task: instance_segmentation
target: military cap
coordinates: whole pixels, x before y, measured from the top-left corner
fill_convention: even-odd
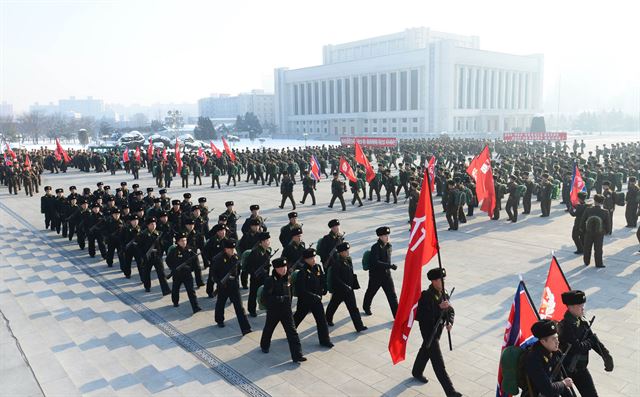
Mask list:
[[[180,232],[176,234],[175,237],[176,242],[184,238],[187,238],[187,234],[182,232]]]
[[[228,219],[228,218],[225,214],[221,214],[220,216],[219,214],[218,221],[225,221],[225,223]]]
[[[376,234],[377,236],[381,236],[390,234],[390,228],[386,226],[384,226],[376,229]]]
[[[72,190],[76,190],[76,186],[70,186],[69,188],[70,192]]]
[[[117,188],[115,189],[116,193],[119,192],[123,191],[122,190],[121,188]]]
[[[105,185],[103,189],[106,190],[110,190],[111,189],[109,185]]]
[[[305,259],[311,258],[316,256],[316,250],[312,248],[308,248],[303,251],[302,256]]]
[[[166,217],[168,216],[168,212],[163,210],[163,211],[160,212],[159,217]]]
[[[336,246],[336,250],[337,252],[341,252],[346,251],[350,249],[350,244],[347,242],[343,242],[337,245]]]
[[[146,190],[149,194],[149,192],[153,192],[155,190],[151,187],[147,187],[149,188],[146,188]]]
[[[175,199],[171,201],[171,204],[174,205],[180,205],[181,203],[181,201],[177,199]]]
[[[288,218],[290,219],[298,217],[298,213],[294,211],[289,213],[288,214]]]
[[[130,221],[135,220],[139,220],[140,218],[139,216],[134,214],[130,214],[128,220]]]
[[[283,171],[282,172],[283,175],[288,175],[288,171],[285,170]]]
[[[340,224],[340,221],[337,219],[333,219],[328,222],[328,227],[330,228],[341,225]]]
[[[143,194],[143,192],[141,191],[137,191],[133,194],[136,196],[142,196]]]
[[[190,218],[188,218],[183,221],[183,224],[188,225],[192,225],[194,224],[194,220]]]
[[[611,182],[607,180],[606,180],[602,182],[602,185],[605,186],[611,186]]]
[[[108,195],[106,196],[106,200],[107,202],[111,201],[115,201],[115,197],[112,195]]]
[[[215,233],[222,230],[226,230],[227,229],[226,225],[222,224],[215,224],[211,229],[212,232]]]
[[[249,225],[252,226],[257,225],[258,227],[261,223],[259,219],[255,218],[254,218],[249,221]]]
[[[97,187],[103,186],[104,185],[103,182],[98,182],[97,185]]]
[[[236,248],[236,240],[230,239],[224,239],[222,243],[224,249],[225,248]]]
[[[50,186],[45,186],[44,189],[46,191],[52,190],[52,187]]]
[[[101,206],[98,202],[94,202],[91,206],[91,208],[101,208]]]
[[[117,214],[115,213],[119,214],[121,212],[119,208],[115,207],[111,209],[110,212],[112,214]]]
[[[207,202],[207,201],[206,197],[199,197],[198,200],[199,203],[203,203]]]
[[[637,181],[637,178],[633,176],[631,176],[628,178],[628,182],[631,183],[633,183]]]
[[[167,192],[167,190],[165,189],[160,189],[159,192],[159,194],[166,194]]]
[[[446,277],[446,270],[443,268],[435,268],[428,271],[427,276],[428,280],[432,281],[433,280],[444,278]]]
[[[291,230],[291,236],[295,236],[303,234],[302,228],[296,227]]]
[[[139,184],[135,183],[137,184],[133,184],[132,187],[134,189],[135,189],[139,188]]]
[[[595,194],[593,198],[594,202],[600,204],[602,204],[604,201],[604,196],[601,194]]]
[[[279,268],[287,266],[287,263],[286,258],[282,257],[278,258],[277,258],[272,261],[272,266],[275,268]]]
[[[546,319],[538,321],[532,325],[531,330],[532,334],[537,338],[540,339],[557,334],[557,326],[555,321]]]
[[[195,205],[191,206],[191,211],[201,210],[200,206],[198,205]]]
[[[561,298],[562,296],[562,302],[566,305],[577,305],[582,304],[586,302],[586,296],[584,292],[579,290],[573,290],[562,293]]]
[[[158,220],[154,217],[150,217],[146,219],[146,221],[147,225],[151,223],[156,223],[157,221]]]
[[[57,188],[55,191],[55,193],[62,193],[65,191],[61,188]]]
[[[187,193],[189,192],[183,194],[183,198],[188,199],[192,198],[191,197],[191,193]]]
[[[128,209],[130,208],[128,204],[127,203],[123,203],[120,207],[122,209]]]
[[[77,200],[78,196],[77,193],[71,193],[69,196],[69,200]]]
[[[124,182],[124,181],[119,184],[122,186],[127,186],[127,182]]]
[[[227,201],[226,203],[225,201],[225,206],[227,207],[235,205],[234,204],[234,202],[232,201]]]
[[[256,204],[250,206],[250,211],[252,211],[259,210],[260,208],[260,206]]]
[[[78,200],[78,204],[80,205],[85,204],[87,204],[87,200],[83,197],[80,197]]]
[[[153,200],[153,203],[161,203],[161,199],[157,197],[156,196]]]
[[[263,241],[269,239],[271,237],[269,232],[261,232],[258,237],[259,241]]]

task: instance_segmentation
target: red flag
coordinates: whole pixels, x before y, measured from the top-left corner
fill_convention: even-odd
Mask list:
[[[57,156],[55,157],[59,160],[61,159],[59,158],[64,158],[64,163],[69,163],[70,159],[67,153],[62,147],[58,138],[56,138],[56,150]]]
[[[125,148],[124,152],[123,150],[123,162],[128,163],[130,159],[129,158],[129,152],[128,148]]]
[[[369,162],[361,147],[357,141],[355,141],[355,158],[356,162],[364,166],[366,171],[366,178],[367,182],[371,182],[375,177],[375,172],[373,168]]]
[[[578,168],[577,163],[574,162],[573,172],[572,179],[570,195],[571,202],[574,207],[578,205],[579,202],[578,195],[579,192],[586,192],[586,185],[584,181]]]
[[[182,165],[181,155],[179,145],[178,139],[176,137],[175,149],[175,153],[177,168],[177,173],[179,174],[181,173]]]
[[[427,168],[429,173],[430,181],[430,190],[432,191],[434,190],[435,178],[435,156],[432,156],[428,163]]]
[[[135,151],[134,156],[135,160],[139,162],[141,161],[141,157],[140,146],[137,146]]]
[[[15,153],[10,147],[8,143],[6,143],[7,151],[10,156],[15,160],[17,159],[17,155]]]
[[[164,162],[165,160],[165,163],[168,159],[167,150],[165,146],[163,149],[162,156]]]
[[[203,160],[203,165],[206,165],[207,159],[206,153],[204,151],[202,147],[199,147],[198,151],[197,156],[198,157]]]
[[[210,141],[210,145],[213,152],[217,158],[223,157],[222,156],[222,152],[216,147],[212,141]]]
[[[493,216],[493,212],[496,204],[495,192],[493,176],[491,164],[491,156],[488,146],[486,146],[481,153],[473,159],[467,169],[467,173],[474,178],[476,185],[476,192],[478,201],[482,201],[480,209],[485,212],[491,217]]]
[[[428,176],[425,170],[424,177],[415,216],[412,223],[410,238],[405,260],[403,280],[399,303],[388,346],[393,363],[396,364],[405,359],[407,341],[414,322],[418,302],[422,287],[422,268],[437,254],[439,247],[436,235],[433,211],[432,196],[428,184]]]
[[[531,326],[539,319],[527,292],[524,282],[520,280],[510,311],[508,319],[508,323],[504,333],[504,339],[501,351],[510,346],[517,346],[524,347],[536,341],[531,332]],[[508,397],[509,395],[502,388],[502,372],[499,366],[498,373],[498,381],[496,393],[496,397]]]
[[[30,170],[32,165],[29,156],[27,152],[24,163],[25,168]]]
[[[562,320],[567,309],[563,303],[561,297],[562,293],[570,291],[570,286],[556,258],[553,256],[550,266],[544,290],[543,289],[542,299],[539,310],[540,317],[544,319],[551,319],[557,321]]]
[[[232,150],[227,142],[223,136],[222,139],[222,140],[225,150],[232,161],[236,162],[236,157]]]
[[[350,165],[342,155],[340,158],[339,168],[340,166],[340,171],[352,182],[356,182],[357,179],[355,174],[351,166]]]
[[[149,145],[147,151],[147,156],[148,160],[152,160],[153,156],[154,150],[153,144],[151,138],[149,138]]]

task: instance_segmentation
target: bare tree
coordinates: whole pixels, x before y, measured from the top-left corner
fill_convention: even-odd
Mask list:
[[[148,119],[146,115],[142,113],[136,113],[131,117],[132,127],[137,128],[146,127],[148,123]]]
[[[38,144],[40,137],[44,134],[45,130],[46,123],[43,114],[37,111],[32,111],[23,114],[18,118],[19,124],[19,131],[22,135],[22,141],[21,143],[25,141],[27,136],[32,138],[33,143]]]

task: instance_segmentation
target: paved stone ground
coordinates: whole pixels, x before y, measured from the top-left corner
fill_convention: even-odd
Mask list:
[[[136,274],[127,281],[115,267],[111,269],[54,233],[43,231],[43,220],[39,212],[39,197],[8,196],[4,188],[0,193],[0,305],[46,396],[96,395],[270,395],[437,396],[444,395],[429,365],[426,375],[431,381],[425,386],[411,379],[410,369],[421,340],[416,329],[410,339],[406,361],[393,367],[387,349],[392,317],[382,291],[376,296],[370,317],[363,317],[369,331],[357,335],[343,305],[337,312],[331,335],[336,346],[331,350],[320,348],[311,315],[299,327],[303,349],[309,360],[301,365],[292,365],[283,331],[277,328],[269,355],[260,352],[259,343],[265,313],[250,321],[255,332],[242,338],[231,307],[226,308],[227,327],[221,330],[213,325],[214,300],[206,298],[203,290],[197,291],[203,311],[192,316],[185,294],[181,295],[181,307],[173,308],[169,297],[162,298],[156,280],[150,293],[145,293]],[[503,331],[520,273],[538,305],[553,250],[573,287],[587,291],[589,316],[596,315],[595,329],[614,357],[616,367],[614,373],[604,373],[601,359],[594,353],[590,367],[601,396],[640,396],[640,306],[638,301],[640,262],[635,234],[624,226],[623,211],[616,211],[614,235],[605,239],[605,269],[585,268],[570,239],[572,220],[556,202],[550,218],[539,218],[539,206],[535,204],[532,215],[521,215],[517,224],[491,221],[483,214],[477,214],[457,232],[446,232],[446,221],[435,199],[443,262],[448,271],[448,288],[455,287],[456,324],[452,333],[454,350],[443,354],[455,386],[467,396],[495,396],[496,375]],[[327,231],[326,222],[333,217],[341,218],[363,288],[356,293],[360,306],[368,278],[360,266],[361,253],[376,240],[374,229],[382,224],[392,226],[393,261],[401,266],[394,274],[398,295],[401,287],[402,268],[408,236],[407,204],[394,205],[367,201],[361,209],[349,205],[346,213],[326,208],[329,198],[329,183],[323,180],[317,189],[318,206],[302,205],[298,207],[307,242],[314,242]],[[277,232],[290,209],[279,210],[279,188],[240,183],[237,187],[212,190],[205,186],[188,189],[197,197],[206,196],[213,215],[223,211],[225,200],[233,199],[240,214],[247,217],[249,204],[260,203],[271,231]],[[122,179],[132,183],[130,175],[84,174],[72,169],[69,174],[45,175],[45,183],[54,186],[94,186],[98,180],[115,187]],[[16,389],[11,395],[39,395],[38,387],[22,390],[17,387],[25,375],[14,376],[3,362],[20,356],[7,350],[9,340],[2,331],[2,384]],[[181,197],[184,190],[178,187],[170,188],[170,197]],[[150,176],[144,173],[140,182],[144,187],[153,185]],[[301,186],[296,184],[294,196],[301,199]]]

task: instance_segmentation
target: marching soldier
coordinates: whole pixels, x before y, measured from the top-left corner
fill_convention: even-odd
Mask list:
[[[302,254],[305,249],[305,243],[301,241],[303,232],[300,227],[294,227],[290,233],[291,239],[289,243],[284,247],[281,257],[286,258],[289,265],[289,267],[294,266],[302,256]]]
[[[291,355],[293,362],[303,362],[307,360],[303,355],[300,340],[294,324],[293,316],[291,308],[291,294],[287,269],[287,261],[283,258],[276,258],[272,263],[274,269],[271,276],[267,277],[264,282],[264,299],[266,303],[267,311],[265,323],[260,342],[261,349],[263,353],[268,353],[270,347],[272,335],[278,323],[281,323],[286,335]]]
[[[249,315],[252,317],[257,317],[256,307],[257,303],[257,292],[259,287],[263,284],[265,279],[268,275],[270,264],[271,253],[270,240],[270,234],[267,232],[260,233],[258,238],[259,242],[251,251],[251,252],[246,260],[247,270],[250,282],[249,286],[248,309]]]
[[[255,218],[250,220],[250,227],[248,232],[243,234],[242,238],[238,244],[238,252],[242,255],[245,251],[253,249],[259,242],[261,232],[259,232],[260,224],[260,220]],[[249,273],[247,269],[243,268],[240,276],[241,282],[243,289],[248,289],[248,283]]]
[[[628,189],[625,200],[626,202],[625,214],[626,222],[626,227],[631,228],[635,228],[637,225],[638,218],[640,211],[640,189],[637,184],[637,178],[632,176],[628,178]]]
[[[308,195],[310,195],[312,200],[312,205],[315,206],[316,204],[316,200],[314,191],[316,188],[316,181],[309,176],[309,171],[305,170],[304,173],[304,177],[302,181],[303,189],[303,197],[299,204],[304,204]]]
[[[183,233],[179,233],[176,237],[176,244],[172,246],[168,249],[166,260],[168,266],[171,270],[171,277],[173,277],[173,282],[171,292],[172,301],[174,307],[179,307],[180,286],[184,284],[194,314],[201,310],[198,304],[196,295],[194,289],[194,281],[191,274],[195,266],[199,266],[196,253],[187,245],[187,236]]]
[[[55,197],[51,194],[52,186],[45,186],[44,191],[45,189],[45,194],[41,198],[41,213],[44,214],[45,225],[45,229],[49,229],[52,224],[52,218],[54,217],[55,205],[55,201],[54,203]]]
[[[574,207],[570,205],[570,215],[575,218],[573,227],[572,232],[572,238],[576,247],[575,254],[583,254],[584,246],[584,233],[580,228],[580,224],[582,216],[585,210],[589,205],[585,204],[585,201],[587,194],[586,192],[578,192],[577,196],[579,203]]]
[[[246,219],[241,229],[242,233],[247,233],[250,227],[252,219],[258,219],[260,223],[259,231],[263,232],[267,232],[267,227],[265,224],[265,219],[259,214],[260,206],[256,204],[250,206],[251,215]]]
[[[412,224],[416,212],[420,194],[420,192],[418,189],[418,182],[410,182],[409,198],[408,196],[409,203],[408,207],[409,221],[408,223]]]
[[[423,342],[415,360],[412,371],[413,377],[424,383],[429,382],[423,373],[428,361],[431,360],[432,366],[438,380],[448,397],[459,397],[463,395],[456,391],[446,370],[439,342],[444,326],[450,331],[454,321],[455,312],[449,301],[449,296],[443,289],[443,280],[446,276],[446,270],[442,268],[433,268],[427,274],[427,278],[431,281],[431,285],[421,293],[416,313],[416,319],[419,323]]]
[[[391,243],[389,242],[390,228],[385,226],[376,229],[376,233],[378,240],[371,248],[369,260],[369,280],[367,289],[365,293],[363,305],[364,312],[368,315],[371,315],[371,302],[381,286],[386,296],[394,319],[398,306],[398,301],[390,271],[398,269],[396,265],[391,263],[392,249]]]
[[[516,175],[509,175],[509,181],[507,185],[507,190],[509,193],[509,197],[506,204],[505,209],[507,213],[509,220],[513,223],[517,223],[518,211],[518,205],[519,199],[517,190],[518,186],[516,182]]]
[[[156,218],[149,218],[147,221],[147,229],[139,234],[136,238],[138,253],[143,261],[142,272],[140,276],[146,292],[150,292],[151,284],[151,280],[150,273],[152,268],[155,268],[156,272],[163,296],[170,294],[171,290],[168,285],[162,260],[161,236],[160,232],[156,229]]]
[[[106,257],[106,251],[100,230],[101,225],[104,220],[103,214],[100,212],[101,208],[100,202],[96,201],[92,206],[91,212],[85,221],[85,229],[87,230],[88,248],[88,253],[91,258],[95,258],[95,246],[97,241],[99,250],[103,259]]]
[[[390,203],[390,196],[393,195],[394,200],[393,204],[397,204],[397,196],[395,188],[396,184],[396,180],[395,177],[391,176],[391,169],[385,169],[383,176],[383,184],[386,190],[386,203]]]
[[[294,211],[296,208],[295,201],[293,197],[293,189],[294,181],[292,180],[292,176],[289,176],[288,172],[284,170],[282,180],[280,186],[280,192],[282,196],[281,203],[279,208],[283,210],[286,199],[288,199],[291,201]]]
[[[524,364],[524,369],[526,373],[527,383],[527,390],[523,391],[522,395],[528,397],[535,397],[539,396],[552,397],[568,397],[572,395],[570,389],[573,385],[573,381],[571,378],[559,379],[557,373],[560,371],[554,371],[555,368],[562,364],[556,325],[555,321],[549,320],[542,320],[533,324],[531,330],[533,334],[538,340],[529,351],[525,353]]]
[[[116,248],[118,251],[118,256],[120,264],[122,264],[123,258],[121,239],[121,234],[124,229],[124,223],[121,218],[121,213],[120,209],[116,208],[111,211],[111,219],[108,220],[103,230],[106,238],[107,246],[106,262],[108,267],[112,267]]]
[[[209,262],[212,263],[214,258],[223,251],[223,241],[225,240],[226,236],[227,227],[223,224],[218,223],[211,228],[211,232],[213,235],[208,240],[204,247],[203,252],[206,256]],[[206,286],[206,292],[209,297],[213,299],[214,285],[214,274],[213,269],[210,268]]]
[[[224,327],[224,312],[227,300],[231,301],[234,307],[235,313],[243,336],[252,331],[242,304],[239,288],[238,277],[240,263],[235,251],[236,243],[234,240],[226,239],[223,242],[223,252],[215,257],[212,263],[212,270],[214,273],[214,280],[217,286],[217,300],[215,308],[215,321],[220,328]]]
[[[316,252],[314,248],[304,249],[302,256],[302,267],[296,277],[296,284],[295,286],[297,298],[298,296],[296,311],[294,315],[294,320],[296,329],[310,311],[316,322],[318,337],[321,345],[330,348],[334,346],[330,339],[327,321],[322,303],[322,296],[326,294],[326,290],[324,280],[325,275],[321,267],[315,262]]]
[[[333,205],[336,199],[338,199],[342,206],[342,211],[346,211],[346,205],[344,200],[343,195],[346,189],[344,182],[339,180],[339,174],[336,170],[333,173],[333,179],[331,185],[331,189],[332,197],[330,203],[328,207],[333,209]]]
[[[542,174],[542,178],[539,189],[540,189],[541,202],[540,203],[542,213],[539,217],[548,217],[550,214],[551,203],[551,199],[553,187],[549,179],[549,174],[545,173]]]
[[[560,349],[566,353],[564,364],[567,371],[567,376],[571,378],[582,397],[597,397],[597,392],[590,373],[587,367],[589,362],[589,351],[593,350],[603,358],[606,372],[611,372],[614,367],[613,359],[608,351],[592,331],[588,321],[584,317],[584,306],[586,302],[586,297],[583,291],[573,290],[562,294],[562,301],[567,307],[564,317],[558,325],[558,334],[560,345]]]
[[[443,202],[447,201],[446,202],[446,218],[449,225],[449,230],[453,231],[458,230],[459,225],[460,203],[460,192],[457,190],[455,182],[452,180],[447,180],[447,187],[445,195],[443,195]]]
[[[360,288],[356,277],[353,272],[353,266],[351,257],[349,255],[350,246],[348,242],[342,242],[335,247],[338,254],[337,261],[329,268],[327,276],[329,279],[329,283],[332,287],[332,293],[331,298],[326,310],[326,318],[329,326],[334,326],[333,317],[340,304],[344,302],[349,312],[352,321],[358,333],[368,329],[363,323],[356,302],[354,290]]]
[[[220,215],[224,215],[226,218],[226,224],[228,228],[228,237],[237,241],[237,223],[238,217],[237,213],[233,209],[234,205],[234,201],[226,201],[225,204],[226,210]]]
[[[291,236],[292,231],[296,228],[300,228],[302,226],[297,223],[298,217],[298,213],[294,211],[288,214],[289,223],[283,226],[280,230],[279,240],[283,248],[287,246],[291,240],[292,234]]]
[[[86,232],[85,223],[87,220],[91,211],[88,208],[88,201],[83,197],[78,200],[78,202],[80,207],[79,211],[77,211],[72,220],[77,226],[77,242],[80,249],[84,250],[85,246],[86,236]]]
[[[594,196],[594,206],[585,209],[581,218],[580,225],[580,229],[584,234],[583,259],[586,267],[590,264],[592,249],[594,250],[595,263],[597,268],[604,268],[603,259],[603,245],[604,235],[608,229],[609,215],[608,211],[602,208],[604,197],[599,193]]]
[[[124,263],[120,263],[120,267],[127,279],[131,278],[131,262],[133,258],[135,258],[139,273],[141,273],[141,260],[134,246],[135,240],[140,232],[139,219],[138,215],[129,215],[129,225],[125,227],[121,235],[121,244],[124,248]]]
[[[183,188],[189,188],[189,179],[190,169],[188,165],[184,161],[181,169],[180,173],[182,185]]]
[[[318,254],[321,258],[321,262],[325,271],[327,271],[331,257],[334,253],[337,245],[343,242],[345,233],[342,233],[340,229],[340,221],[337,219],[333,219],[328,222],[328,226],[330,229],[329,233],[322,237],[318,244],[317,248]]]
[[[193,218],[189,217],[183,221],[183,225],[184,229],[181,231],[185,233],[187,239],[187,243],[189,247],[193,252],[197,252],[200,247],[200,236],[198,232],[195,228],[195,222]],[[193,266],[193,270],[195,274],[195,280],[197,288],[201,287],[205,285],[202,279],[202,270],[199,265]]]
[[[219,179],[221,172],[219,168],[217,166],[214,161],[211,161],[210,176],[211,174],[211,188],[214,188],[217,183],[217,185],[219,190],[221,189],[220,184],[220,179]]]

